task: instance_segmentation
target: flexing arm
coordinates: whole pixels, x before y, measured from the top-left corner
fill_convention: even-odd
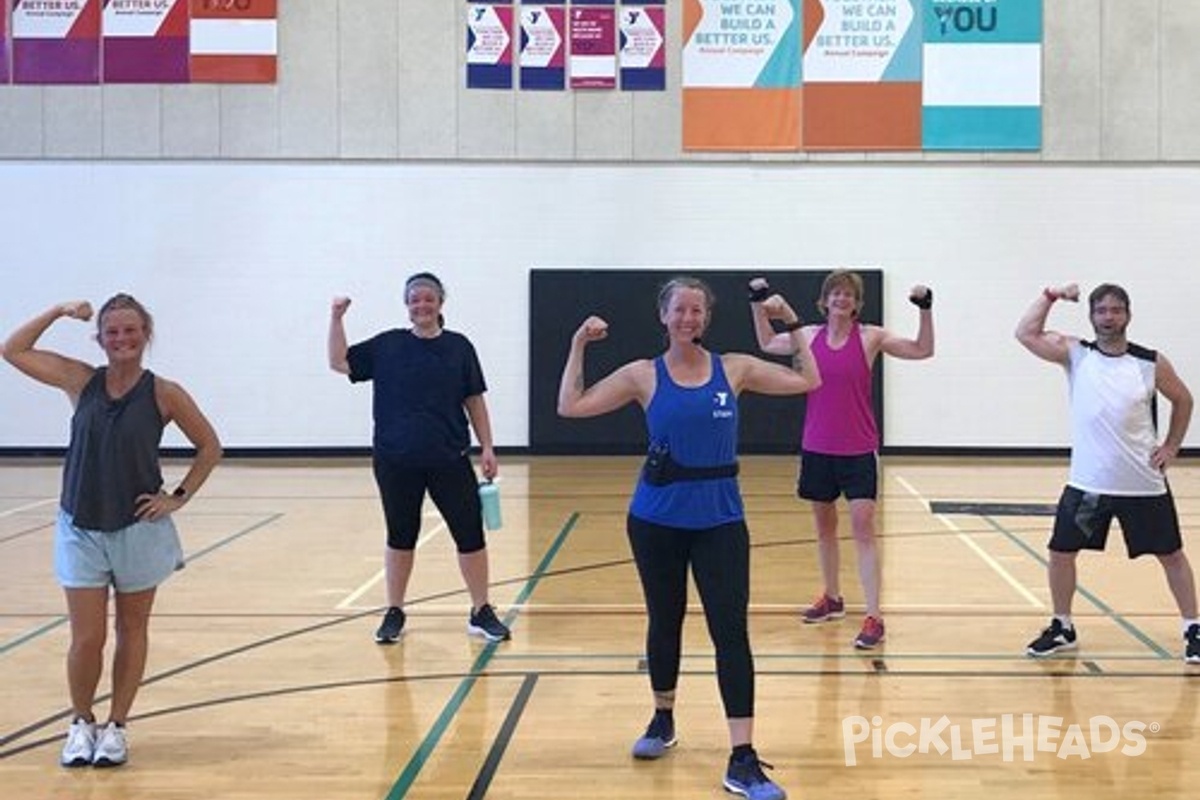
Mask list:
[[[347,358],[348,344],[343,322],[343,318],[351,302],[348,297],[335,297],[332,302],[328,339],[328,362],[331,369],[336,372],[348,375],[350,370]]]
[[[777,333],[771,325],[771,318],[783,319],[785,323],[798,320],[798,316],[779,294],[768,295],[769,287],[765,278],[755,278],[750,281],[749,286],[751,294],[751,313],[757,341],[761,351],[777,355],[791,355],[794,351],[792,339],[787,332]],[[786,316],[782,311],[786,307]]]
[[[1157,469],[1165,471],[1178,455],[1189,426],[1194,404],[1192,395],[1167,358],[1159,352],[1156,361],[1156,388],[1171,402],[1171,413],[1166,437],[1160,446],[1152,453],[1151,462]]]
[[[793,365],[790,369],[779,364],[742,354],[728,354],[723,357],[723,363],[732,387],[737,394],[746,391],[772,395],[791,395],[805,393],[819,388],[822,382],[820,372],[804,331],[800,329],[794,329],[781,335],[789,338],[788,352],[793,353]]]
[[[87,301],[73,301],[54,306],[26,323],[12,333],[3,345],[3,357],[19,370],[38,381],[61,389],[69,395],[74,403],[94,371],[92,365],[55,353],[35,348],[37,341],[52,324],[62,316],[87,322],[93,315],[92,306]]]
[[[1079,290],[1076,283],[1057,288],[1046,288],[1029,307],[1019,321],[1015,334],[1019,342],[1031,352],[1044,360],[1064,364],[1069,361],[1069,350],[1073,338],[1044,328],[1051,306],[1060,298],[1077,303],[1079,296]]]
[[[498,474],[498,462],[494,452],[492,432],[487,405],[483,394],[468,396],[464,403],[470,422],[481,447],[481,470],[485,479],[491,480]]]
[[[565,417],[589,417],[601,415],[617,409],[634,400],[640,400],[644,407],[648,392],[639,377],[639,372],[645,373],[646,362],[631,362],[621,367],[592,386],[586,388],[583,374],[584,354],[588,343],[607,337],[608,325],[603,319],[593,316],[586,319],[572,337],[567,360],[561,377],[557,409],[559,415]]]
[[[193,399],[178,383],[158,377],[155,384],[156,397],[165,421],[175,423],[197,451],[189,469],[177,488],[178,494],[164,492],[140,495],[137,499],[137,514],[140,519],[154,520],[177,510],[190,500],[205,482],[222,456],[222,448],[215,430]]]
[[[919,325],[916,339],[909,339],[896,336],[885,330],[879,347],[885,354],[907,360],[921,360],[933,357],[935,348],[932,309],[933,292],[927,287],[919,285],[910,290],[909,300],[919,308]]]

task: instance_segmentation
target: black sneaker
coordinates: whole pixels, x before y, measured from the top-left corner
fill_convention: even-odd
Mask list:
[[[777,784],[766,777],[761,768],[773,769],[772,765],[759,760],[756,754],[752,749],[748,755],[738,756],[731,756],[723,785],[727,791],[744,796],[750,800],[786,800],[786,792]]]
[[[1034,657],[1044,657],[1060,651],[1074,649],[1076,645],[1077,636],[1074,627],[1066,628],[1058,618],[1054,618],[1049,626],[1043,630],[1039,637],[1027,645],[1027,654]]]
[[[507,640],[511,638],[510,630],[499,620],[490,604],[485,604],[477,611],[473,611],[470,615],[467,629],[469,634],[480,636],[491,642],[497,642]]]
[[[392,644],[399,639],[406,621],[406,615],[400,607],[393,606],[388,608],[380,625],[375,634],[375,641],[380,644]]]
[[[1184,658],[1185,662],[1189,664],[1200,664],[1200,624],[1193,624],[1188,627],[1184,637],[1186,644]]]

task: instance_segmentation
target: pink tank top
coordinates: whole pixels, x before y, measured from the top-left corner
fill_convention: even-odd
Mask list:
[[[828,326],[821,326],[812,341],[811,348],[821,373],[822,385],[817,390],[807,394],[802,450],[831,455],[861,455],[878,451],[879,437],[872,407],[872,377],[863,347],[861,326],[855,322],[845,343],[840,349],[832,349],[827,342]]]

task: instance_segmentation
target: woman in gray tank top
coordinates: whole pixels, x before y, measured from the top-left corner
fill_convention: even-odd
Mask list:
[[[142,360],[153,331],[152,317],[135,298],[119,293],[100,307],[96,338],[106,356],[106,364],[100,367],[35,346],[40,337],[60,317],[89,321],[94,311],[86,300],[57,304],[19,327],[3,345],[4,358],[32,379],[65,391],[74,408],[55,535],[55,571],[66,595],[71,634],[67,670],[73,717],[61,758],[63,766],[118,766],[127,760],[125,723],[144,673],[148,644],[148,624],[157,586],[182,564],[182,549],[171,517],[203,484],[222,455],[214,428],[184,388],[145,369]],[[165,491],[157,457],[164,427],[174,422],[197,451],[183,480],[170,492]],[[98,727],[92,709],[103,666],[110,586],[116,613],[112,696],[107,724]]]

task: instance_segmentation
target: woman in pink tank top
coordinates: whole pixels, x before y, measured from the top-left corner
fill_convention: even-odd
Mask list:
[[[864,294],[862,278],[856,273],[838,269],[825,278],[817,305],[827,318],[824,324],[806,325],[802,329],[821,372],[823,385],[807,396],[797,495],[811,503],[817,534],[818,551],[824,586],[812,605],[801,614],[807,624],[839,619],[845,615],[845,603],[840,591],[837,498],[846,497],[858,560],[858,570],[864,593],[865,619],[853,645],[864,650],[876,647],[885,637],[880,603],[881,569],[875,530],[878,475],[877,452],[881,443],[872,407],[872,366],[880,353],[908,360],[926,359],[934,355],[932,289],[915,285],[908,298],[920,311],[916,338],[902,338],[879,326],[860,322]],[[790,354],[792,347],[787,334],[777,334],[769,323],[770,310],[777,301],[762,278],[751,281],[751,305],[759,346],[768,353]]]

